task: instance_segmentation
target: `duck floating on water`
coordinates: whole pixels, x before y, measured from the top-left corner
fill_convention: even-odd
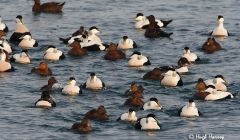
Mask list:
[[[64,53],[54,46],[50,45],[49,47],[48,45],[48,49],[45,51],[44,55],[44,59],[46,60],[55,61],[62,59],[66,58],[65,57]]]
[[[126,57],[124,52],[122,52],[122,51],[117,49],[117,45],[113,43],[110,43],[109,47],[105,50],[107,50],[107,54],[105,54],[104,59],[114,61],[121,59],[124,59]]]
[[[145,117],[141,118],[140,117],[135,125],[135,129],[140,130],[160,130],[161,127],[159,121],[157,120],[155,115],[153,114],[149,114]]]
[[[41,4],[41,0],[34,0],[34,4],[32,8],[32,11],[35,12],[40,12],[53,13],[57,13],[62,12],[62,9],[65,3],[65,2],[60,3],[58,2],[50,2]]]
[[[93,130],[90,124],[90,120],[86,118],[83,118],[81,122],[79,123],[74,123],[71,128],[72,130],[83,133],[87,133],[92,131]]]
[[[32,68],[31,72],[34,73],[35,73],[41,76],[48,76],[52,75],[52,70],[49,68],[47,63],[42,61],[42,62],[39,63],[38,67],[34,68],[36,67]]]
[[[0,15],[0,30],[5,32],[6,33],[9,31],[8,26],[2,21],[2,17]]]
[[[195,100],[190,99],[188,103],[186,103],[188,104],[184,106],[180,109],[179,110],[178,112],[179,116],[184,117],[199,117],[201,114],[197,107],[196,106],[195,102],[193,101]]]
[[[222,15],[219,15],[217,19],[218,26],[210,33],[210,35],[218,37],[225,37],[229,36],[229,32],[227,30],[224,26],[224,19]]]
[[[14,54],[10,60],[14,62],[20,63],[23,64],[29,64],[31,60],[30,61],[30,57],[27,50],[22,50],[22,52],[18,54]]]
[[[133,108],[130,108],[128,112],[122,114],[117,120],[117,121],[121,121],[119,120],[124,121],[133,122],[137,121],[137,118],[136,113]]]
[[[132,40],[132,39],[127,36],[123,36],[122,39],[121,38],[118,44],[118,48],[121,49],[128,49],[137,48],[137,46],[136,42]]]
[[[53,98],[51,97],[50,92],[51,91],[43,91],[41,97],[38,101],[35,102],[35,106],[41,108],[45,108],[56,107],[56,104]]]
[[[76,81],[74,77],[70,77],[68,81],[68,84],[65,86],[64,87],[62,90],[62,93],[68,95],[77,95],[82,94],[82,92],[80,88],[76,85]]]
[[[206,42],[202,45],[202,49],[207,53],[213,53],[214,52],[222,49],[221,45],[214,39],[216,38],[208,38]]]
[[[109,120],[109,118],[106,111],[105,107],[102,105],[100,105],[97,109],[93,109],[87,112],[84,116],[84,118],[86,118],[92,120],[104,121]]]

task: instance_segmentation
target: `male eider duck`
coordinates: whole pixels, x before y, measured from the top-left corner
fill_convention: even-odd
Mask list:
[[[162,108],[161,104],[160,103],[157,98],[149,98],[151,99],[147,102],[145,102],[142,109],[145,110],[161,110]]]
[[[219,15],[217,19],[218,26],[212,31],[214,32],[209,33],[213,36],[220,37],[224,37],[229,36],[229,32],[225,29],[224,24],[224,20],[223,16]]]
[[[18,15],[16,18],[16,28],[13,34],[11,35],[10,40],[12,42],[14,42],[18,43],[22,40],[20,38],[25,35],[30,35],[31,37],[31,34],[29,30],[24,24],[23,19],[21,15]]]
[[[8,26],[2,21],[2,17],[0,15],[0,30],[4,31],[6,33],[9,31]]]
[[[90,77],[86,80],[88,81],[84,83],[83,86],[83,87],[88,89],[97,90],[105,88],[105,83],[103,82],[97,77],[95,73],[90,73]]]
[[[58,2],[50,2],[41,4],[40,0],[35,0],[34,4],[32,8],[32,11],[35,12],[42,12],[51,13],[55,13],[62,12],[62,9],[65,3],[65,2],[60,3]]]
[[[65,44],[71,44],[74,40],[75,38],[79,38],[77,39],[81,38],[81,35],[83,35],[85,31],[84,28],[84,26],[80,26],[80,28],[71,35],[73,36],[66,38],[61,38],[60,36],[59,40],[63,42]],[[72,41],[69,41],[70,40]]]
[[[160,130],[160,124],[158,120],[156,118],[154,114],[148,114],[147,117],[139,118],[136,124],[135,125],[135,129],[142,130]]]
[[[139,52],[135,51],[135,53],[134,51],[130,57],[129,61],[128,62],[128,66],[131,67],[139,67],[149,65],[151,65],[151,63],[147,57],[141,54],[143,53]]]
[[[143,76],[143,80],[160,80],[161,76],[161,72],[160,68],[154,68],[154,69],[148,72]]]
[[[87,133],[92,131],[93,130],[91,126],[90,125],[90,120],[86,118],[82,118],[84,119],[79,123],[74,123],[71,128],[72,130],[83,133]]]
[[[44,55],[44,59],[47,60],[56,61],[62,59],[66,58],[65,57],[64,53],[56,48],[55,46],[50,45],[49,47],[48,45],[48,49],[45,51]]]
[[[104,106],[102,105],[100,105],[97,109],[93,109],[87,112],[84,116],[84,118],[87,118],[92,120],[105,121],[109,119],[109,118],[106,111]]]
[[[137,13],[135,20],[136,20],[135,27],[135,28],[140,29],[147,29],[149,24],[149,21],[146,16],[143,15],[143,13]],[[166,27],[170,22],[171,24],[172,20],[167,21],[161,20],[154,20],[157,22],[156,27],[160,28],[162,27]]]
[[[124,53],[125,52],[121,52],[123,51],[117,49],[117,45],[113,43],[110,43],[109,47],[107,49],[108,52],[107,53],[104,57],[104,59],[114,61],[121,59],[124,59],[126,57]]]
[[[81,89],[76,85],[76,81],[74,77],[70,77],[68,81],[68,84],[65,86],[64,87],[62,90],[62,93],[68,95],[74,95],[72,96],[77,95],[78,95],[82,93]]]
[[[43,86],[43,88],[42,86],[40,90],[43,91],[54,91],[62,89],[60,90],[64,89],[63,88],[61,84],[57,81],[55,77],[50,77],[48,81],[48,84]]]
[[[38,42],[29,35],[25,35],[22,37],[19,38],[22,39],[18,45],[20,48],[24,49],[28,49],[38,47]]]
[[[178,72],[180,74],[185,73],[189,71],[188,68],[188,66],[190,63],[187,58],[183,57],[181,57],[178,62],[178,66],[175,68],[176,72]]]
[[[86,49],[82,48],[81,49],[80,40],[76,38],[76,39],[73,40],[75,41],[68,46],[72,48],[68,51],[68,55],[74,56],[78,57],[76,56],[83,56],[88,54]]]
[[[9,43],[6,39],[0,37],[0,44],[2,44],[4,50],[9,54],[13,53],[12,52],[12,48]]]
[[[85,34],[81,36],[81,40],[82,40],[80,44],[81,44],[81,47],[89,51],[103,51],[107,48],[100,42],[102,41],[98,39],[101,39],[96,35],[92,33],[91,33],[90,37],[89,35],[85,35]]]
[[[197,83],[196,86],[195,86],[198,92],[201,92],[207,89],[207,85],[206,84],[202,78],[199,78]]]
[[[214,85],[217,91],[218,90],[223,91],[227,91],[227,86],[226,85],[228,84],[224,77],[221,75],[217,75],[213,78],[215,79],[210,79],[205,81],[206,85]]]
[[[30,71],[33,73],[34,73],[38,74],[42,76],[48,76],[52,75],[52,70],[49,68],[47,63],[45,62],[40,62],[38,67],[35,68],[35,67]]]
[[[183,106],[178,112],[179,116],[184,117],[199,117],[201,114],[197,108],[195,103],[194,100],[190,99],[188,103],[186,104],[188,105]]]
[[[30,62],[30,57],[27,50],[22,50],[22,52],[18,54],[14,54],[10,60],[18,63],[25,64],[29,64]]]
[[[127,36],[123,36],[122,39],[121,38],[118,44],[118,48],[121,49],[127,49],[136,48],[137,46],[138,45],[134,42],[136,41],[134,41]]]
[[[40,99],[36,102],[35,101],[35,106],[41,108],[43,108],[56,107],[56,103],[55,102],[51,96],[49,91],[43,91]]]
[[[197,54],[190,52],[190,51],[189,47],[184,47],[184,52],[182,57],[185,57],[189,62],[193,62],[201,60],[200,59],[197,55]]]
[[[123,121],[133,122],[137,121],[136,111],[135,113],[134,109],[130,108],[128,112],[127,113],[123,113],[117,120],[118,121],[122,120]]]
[[[144,35],[146,36],[144,37],[151,38],[165,37],[169,37],[174,33],[168,33],[159,28],[156,28],[156,26],[155,17],[153,15],[149,15],[151,16],[148,16],[148,19],[150,23],[147,29],[146,30]]]
[[[175,69],[171,68],[170,67],[166,73],[165,73],[163,78],[162,79],[160,83],[161,83],[161,85],[172,87],[178,86],[182,86],[183,84],[182,80],[180,76],[176,71]]]
[[[213,53],[214,52],[222,49],[221,45],[214,39],[216,38],[208,38],[206,42],[203,44],[202,49],[207,53]]]
[[[14,71],[14,69],[9,62],[8,55],[8,54],[3,48],[2,44],[0,44],[0,72],[9,72]]]

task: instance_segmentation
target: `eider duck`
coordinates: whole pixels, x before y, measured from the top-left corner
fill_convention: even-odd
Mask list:
[[[90,125],[90,120],[86,118],[82,118],[84,119],[79,123],[74,123],[71,128],[72,130],[83,133],[87,133],[92,131],[93,130],[91,126]]]
[[[188,104],[184,106],[180,109],[179,110],[178,112],[179,116],[184,117],[199,117],[201,114],[197,107],[196,106],[195,102],[193,101],[195,100],[190,99],[188,103],[186,103]]]
[[[83,88],[85,88],[95,90],[99,90],[105,88],[105,83],[101,81],[102,80],[98,78],[95,73],[92,72],[87,80],[88,81],[83,84]]]
[[[25,35],[22,37],[19,38],[22,39],[18,45],[20,48],[24,49],[28,49],[38,47],[38,42],[29,35]]]
[[[222,49],[221,45],[214,39],[216,38],[208,38],[206,42],[203,44],[202,49],[207,53],[213,53],[214,52]]]
[[[161,80],[161,85],[172,87],[178,86],[182,86],[183,84],[182,80],[179,74],[177,73],[175,69],[171,68],[169,68],[167,72],[166,72]]]
[[[76,38],[76,39],[73,40],[75,41],[68,46],[72,48],[68,51],[68,55],[75,56],[83,56],[88,54],[86,49],[82,48],[81,49],[80,40]]]
[[[161,76],[161,72],[160,68],[154,68],[154,69],[148,72],[143,76],[143,80],[160,80]]]
[[[137,118],[136,113],[133,108],[130,108],[128,112],[127,113],[123,113],[117,120],[117,121],[121,121],[119,120],[124,121],[133,122],[137,121]]]
[[[217,75],[213,78],[215,79],[210,79],[205,81],[206,85],[214,85],[217,91],[218,90],[223,91],[227,91],[227,86],[226,85],[228,84],[224,77],[221,75]]]
[[[207,85],[206,84],[202,78],[199,78],[197,83],[196,86],[195,86],[198,92],[201,92],[207,89]]]
[[[0,39],[4,38],[5,36],[6,38],[6,33],[2,30],[0,30]]]
[[[117,45],[113,43],[110,43],[109,47],[107,49],[108,53],[107,51],[107,54],[105,54],[104,59],[114,61],[121,59],[124,59],[126,57],[124,53],[125,52],[121,52],[123,51],[117,49]]]
[[[224,19],[222,15],[219,15],[217,19],[218,26],[210,33],[210,35],[218,37],[225,37],[229,36],[229,32],[228,32],[226,28],[225,30],[224,23]]]
[[[84,118],[90,119],[92,120],[105,121],[109,119],[109,118],[106,111],[104,106],[102,105],[101,105],[97,108],[99,109],[93,109],[87,112],[84,116]]]
[[[81,39],[81,42],[80,43],[82,48],[83,48],[89,51],[103,51],[107,48],[101,43],[101,40],[99,40],[99,37],[95,35],[92,33],[91,32],[92,36],[91,34],[89,38],[89,36],[84,34],[85,35],[82,35],[80,39]]]
[[[70,77],[68,81],[68,84],[65,86],[64,87],[62,90],[62,93],[68,95],[74,95],[72,96],[77,95],[78,95],[82,93],[81,89],[76,85],[76,81],[74,77]]]
[[[41,4],[40,0],[35,0],[34,3],[33,8],[32,6],[32,11],[35,12],[42,12],[51,13],[55,13],[62,12],[62,9],[65,3],[65,2],[60,3],[58,2],[50,2]]]
[[[136,124],[135,125],[135,129],[140,130],[160,130],[160,124],[158,120],[157,120],[155,115],[153,114],[148,114],[147,117],[140,118],[138,119]]]
[[[73,43],[74,39],[76,38],[80,39],[78,38],[81,38],[81,35],[83,35],[85,31],[84,28],[84,26],[80,26],[80,28],[71,35],[73,36],[66,38],[61,38],[60,36],[59,40],[63,42],[65,44],[69,44]],[[69,41],[70,40],[72,41]]]
[[[118,48],[121,49],[128,49],[137,48],[137,46],[136,42],[131,39],[127,36],[123,36],[122,39],[121,38],[118,44]]]
[[[134,51],[130,57],[130,58],[128,62],[128,66],[131,67],[140,67],[142,66],[151,65],[151,63],[147,57],[141,54],[143,53],[136,51],[135,52]]]
[[[43,88],[42,86],[40,90],[43,91],[54,91],[62,89],[60,90],[64,89],[63,88],[61,84],[57,81],[55,77],[50,77],[48,81],[48,84],[43,86]]]
[[[38,74],[42,76],[48,76],[52,75],[52,70],[49,68],[47,63],[45,62],[40,62],[38,67],[35,68],[35,67],[30,71],[33,73],[34,73]]]
[[[189,47],[184,47],[184,52],[182,57],[185,57],[189,62],[193,62],[201,60],[200,59],[197,55],[197,54],[190,52],[190,51]]]
[[[6,39],[0,37],[0,44],[2,44],[4,50],[9,54],[13,53],[12,52],[12,48]]]
[[[0,30],[5,32],[6,33],[9,31],[8,26],[2,21],[2,17],[0,15]]]
[[[141,95],[144,89],[140,84],[138,87],[137,83],[133,82],[135,83],[132,83],[129,90],[125,91],[124,95],[128,96],[132,96],[133,95],[137,92],[139,92]]]
[[[180,74],[185,73],[189,71],[188,68],[188,66],[190,63],[187,58],[183,57],[181,57],[178,62],[178,66],[175,68],[176,72],[178,72]]]
[[[0,44],[0,72],[9,72],[14,71],[14,67],[12,66],[11,65],[9,62],[8,56],[9,58],[8,54],[3,48],[2,44]]]
[[[162,107],[158,99],[156,98],[149,98],[151,99],[147,102],[145,102],[142,108],[144,110],[161,110],[162,108]]]
[[[38,101],[35,102],[35,106],[41,108],[43,108],[56,107],[56,103],[55,102],[51,96],[49,91],[43,91],[41,97]]]
[[[62,59],[66,58],[65,57],[64,53],[56,48],[55,46],[50,45],[49,47],[48,45],[48,49],[45,51],[44,55],[44,59],[47,60],[56,61]]]
[[[140,98],[142,98],[141,94],[135,94],[133,95],[125,101],[124,105],[128,106],[137,107],[142,107],[144,105],[144,101]]]
[[[22,52],[18,54],[14,54],[10,60],[14,62],[20,63],[23,64],[29,64],[30,62],[30,57],[27,50],[22,50]]]

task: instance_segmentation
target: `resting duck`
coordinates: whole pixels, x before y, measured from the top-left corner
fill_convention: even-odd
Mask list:
[[[202,78],[199,78],[197,83],[196,86],[195,86],[198,92],[201,92],[207,89],[207,85],[206,84]]]
[[[131,67],[139,67],[149,65],[151,65],[151,63],[147,57],[141,54],[143,53],[139,52],[135,51],[135,53],[134,51],[130,57],[129,61],[128,62],[128,66]]]
[[[158,99],[156,98],[150,98],[150,100],[148,102],[144,103],[143,107],[141,108],[144,110],[161,110],[162,108],[162,107]]]
[[[216,38],[208,38],[206,42],[203,44],[202,49],[207,53],[213,53],[214,52],[222,49],[221,45],[214,39]]]
[[[38,42],[29,35],[25,35],[22,37],[19,38],[22,39],[18,45],[20,48],[25,49],[29,49],[33,48],[38,47]]]
[[[95,73],[90,73],[90,77],[86,80],[88,81],[84,83],[82,87],[85,88],[95,90],[99,90],[105,88],[105,83],[101,81],[102,80],[98,78]]]
[[[217,75],[213,78],[215,79],[210,79],[205,81],[206,85],[214,85],[217,91],[218,90],[223,91],[227,91],[227,86],[226,85],[228,84],[224,77],[221,75]]]
[[[148,72],[143,76],[143,80],[160,80],[161,78],[161,69],[159,68],[154,68],[154,69]]]
[[[78,30],[72,34],[72,37],[65,38],[61,38],[60,36],[59,40],[61,41],[65,44],[71,44],[74,40],[76,38],[80,39],[82,35],[83,35],[85,31],[83,26],[80,26],[79,30]],[[71,40],[73,41],[68,41]]]
[[[143,97],[138,94],[135,94],[129,98],[125,101],[124,105],[135,107],[142,107],[144,104],[143,100],[140,98]]]
[[[50,96],[50,92],[48,91],[43,91],[41,97],[38,101],[35,102],[35,106],[41,108],[57,107],[56,106],[56,104],[52,97]]]
[[[164,75],[160,83],[161,83],[161,85],[172,87],[178,86],[182,86],[183,84],[182,80],[180,76],[176,71],[175,69],[171,68],[168,69],[168,70]]]
[[[119,41],[118,46],[119,49],[126,49],[137,48],[137,46],[136,42],[129,38],[127,37],[129,36],[123,36],[121,40]]]
[[[56,2],[50,2],[41,4],[40,0],[35,0],[35,2],[32,8],[32,11],[35,12],[42,12],[53,13],[62,12],[62,9],[65,3],[65,2],[60,3]]]
[[[109,118],[106,111],[104,106],[102,105],[101,105],[97,108],[99,109],[94,109],[87,112],[84,116],[84,118],[90,119],[92,120],[105,121],[109,119]]]
[[[126,56],[125,55],[122,51],[117,49],[117,45],[113,43],[110,43],[109,47],[107,49],[108,52],[107,53],[104,57],[104,59],[108,60],[115,61],[119,59],[124,59]]]
[[[79,39],[75,39],[74,42],[69,45],[71,48],[68,52],[68,55],[75,56],[83,56],[88,54],[86,49],[82,48],[81,49],[80,40]]]
[[[217,37],[224,37],[229,36],[229,32],[228,32],[226,28],[225,30],[224,23],[224,19],[222,15],[219,15],[217,19],[218,26],[209,34]]]
[[[45,51],[44,55],[44,59],[47,60],[56,61],[62,59],[66,58],[65,57],[64,53],[56,48],[55,46],[50,45],[49,47],[48,45],[48,49]]]
[[[89,51],[102,51],[106,49],[106,48],[101,42],[100,38],[96,35],[95,34],[90,32],[90,34],[89,32],[86,36],[85,34],[81,36],[81,40],[82,40],[80,44],[81,44],[82,48],[83,48]]]
[[[129,90],[128,90],[123,94],[126,96],[134,96],[136,94],[142,97],[142,93],[144,89],[140,84],[138,87],[137,83],[132,83]]]
[[[200,59],[197,55],[197,54],[190,52],[190,51],[189,47],[184,47],[184,52],[182,57],[185,57],[189,62],[193,62],[201,60]]]
[[[8,56],[9,57],[7,52],[4,50],[2,45],[0,43],[0,72],[9,72],[14,71],[14,66],[13,68],[9,62]]]
[[[14,54],[10,60],[14,62],[20,63],[23,64],[29,64],[30,62],[30,57],[27,50],[22,50],[22,52],[18,54]]]
[[[93,130],[91,126],[90,125],[90,120],[86,118],[85,118],[79,123],[74,123],[71,128],[71,129],[78,132],[87,133],[92,131]]]
[[[123,113],[117,120],[118,121],[122,120],[123,121],[133,122],[137,121],[136,112],[135,113],[134,109],[130,108],[128,112],[127,113]]]
[[[43,91],[53,91],[61,89],[63,89],[62,85],[59,83],[58,82],[55,77],[50,77],[48,81],[48,84],[43,86],[43,88],[42,86],[40,90]]]
[[[12,48],[6,39],[0,37],[0,44],[2,44],[4,50],[9,54],[13,53],[12,52]]]
[[[9,31],[8,26],[2,21],[2,17],[0,15],[0,30],[5,32],[6,33]]]
[[[74,77],[70,77],[68,81],[68,84],[65,86],[64,87],[62,90],[62,93],[68,95],[74,95],[72,96],[82,94],[82,92],[80,88],[76,85],[76,81]]]
[[[193,101],[195,100],[190,99],[188,103],[186,104],[188,105],[183,106],[178,112],[179,116],[184,117],[199,117],[201,114],[197,107],[196,106],[195,102]]]
[[[52,70],[49,68],[47,63],[45,62],[40,62],[38,67],[32,69],[31,72],[34,73],[38,74],[42,76],[48,76],[52,75]]]
[[[138,119],[136,124],[135,125],[135,129],[142,130],[160,130],[160,124],[158,120],[157,120],[155,115],[153,114],[148,114],[147,117],[140,118]]]
[[[146,30],[144,35],[146,36],[144,37],[151,38],[165,37],[169,37],[174,33],[169,33],[165,32],[159,28],[156,28],[156,26],[155,17],[152,15],[151,15],[147,17],[150,23],[149,24],[148,28]]]

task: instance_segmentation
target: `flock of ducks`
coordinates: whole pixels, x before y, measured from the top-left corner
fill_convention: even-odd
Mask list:
[[[99,29],[93,26],[86,31],[82,25],[77,31],[73,33],[71,37],[65,38],[59,38],[62,43],[68,44],[70,49],[66,54],[73,57],[82,57],[93,51],[108,51],[103,58],[107,60],[114,61],[127,58],[125,54],[122,50],[129,49],[133,49],[137,47],[137,43],[127,36],[123,36],[117,44],[116,43],[104,44],[99,37]],[[5,37],[9,30],[6,24],[0,19],[0,72],[7,72],[14,71],[13,63],[29,64],[31,61],[30,55],[28,53],[28,49],[33,49],[38,46],[38,42],[31,35],[30,30],[25,26],[22,15],[18,15],[16,18],[16,29],[10,38],[10,42],[22,50],[20,53],[16,53],[9,42]],[[41,87],[42,95],[38,101],[36,101],[35,106],[43,108],[56,107],[56,103],[50,94],[55,91],[61,92],[66,95],[74,96],[82,94],[82,89],[101,90],[105,88],[105,83],[97,77],[96,73],[90,73],[89,77],[83,85],[78,86],[75,77],[69,77],[67,84],[63,86],[52,76],[53,72],[48,66],[47,61],[41,61],[37,67],[32,68],[31,72],[43,76],[51,76],[48,81],[48,84]],[[132,83],[129,90],[125,92],[124,96],[128,97],[123,105],[129,106],[128,112],[122,114],[117,120],[130,122],[136,129],[145,130],[159,130],[161,127],[160,123],[154,114],[148,114],[147,116],[138,118],[135,110],[141,109],[144,110],[162,110],[162,106],[157,98],[153,97],[146,102],[142,101],[144,88],[136,83]],[[142,80],[153,80],[160,81],[161,85],[169,87],[183,86],[183,82],[181,78],[181,74],[188,72],[188,65],[202,60],[195,54],[191,52],[189,47],[185,47],[183,55],[179,60],[177,66],[164,66],[155,68],[144,75]],[[220,100],[228,98],[234,98],[235,95],[227,91],[227,83],[222,75],[217,75],[212,79],[204,80],[200,78],[196,85],[197,93],[193,96],[197,99],[209,101]],[[163,30],[173,20],[165,21],[155,19],[154,15],[146,16],[139,12],[136,16],[135,29],[145,29],[144,37],[149,38],[169,37],[174,33],[168,33]],[[97,109],[93,109],[86,113],[80,123],[74,123],[71,129],[81,132],[89,132],[93,130],[90,125],[90,120],[104,121],[110,119],[104,106],[100,105]],[[230,36],[223,24],[224,20],[223,16],[218,16],[218,26],[209,34],[211,35],[203,45],[201,49],[207,53],[212,53],[221,49],[221,45],[213,38],[217,36],[225,37]],[[35,0],[35,3],[32,9],[33,12],[61,12],[65,2],[61,3],[52,2],[41,4],[39,0]],[[194,99],[190,98],[186,105],[179,109],[178,114],[183,117],[197,117],[202,115],[197,108]],[[151,65],[149,58],[145,56],[140,52],[134,51],[129,58],[127,66],[132,67],[141,67],[147,65]],[[43,59],[50,61],[58,61],[65,58],[65,53],[50,44],[44,53]]]

